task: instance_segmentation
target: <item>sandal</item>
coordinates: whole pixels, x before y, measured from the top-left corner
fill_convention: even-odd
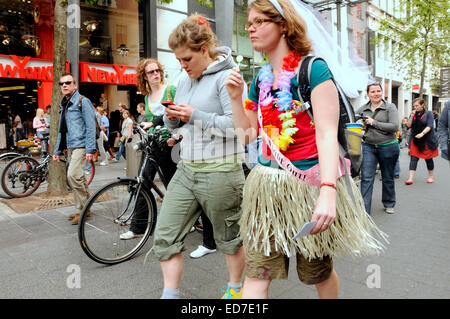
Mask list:
[[[409,180],[405,181],[405,184],[408,185],[412,185],[413,183],[413,181],[410,181]]]
[[[428,178],[427,181],[427,183],[431,184],[434,183],[434,179],[432,178]]]

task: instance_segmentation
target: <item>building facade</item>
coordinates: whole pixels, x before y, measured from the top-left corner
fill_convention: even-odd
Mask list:
[[[163,4],[156,0],[141,1],[123,0],[100,0],[95,6],[88,6],[79,0],[68,0],[68,26],[67,39],[68,59],[66,68],[74,73],[79,83],[80,92],[91,99],[95,104],[104,106],[112,113],[120,102],[128,105],[133,114],[137,104],[144,99],[136,89],[135,69],[140,59],[147,57],[156,57],[165,67],[165,79],[170,84],[176,84],[183,70],[168,46],[168,38],[171,32],[183,19],[195,12],[202,13],[218,36],[220,44],[231,47],[234,56],[242,55],[243,59],[240,66],[244,79],[248,82],[256,75],[264,60],[261,55],[253,50],[248,34],[244,27],[247,21],[247,0],[212,1],[212,7],[199,4],[197,0],[174,0],[169,4]],[[33,118],[37,107],[44,108],[51,104],[53,53],[53,19],[55,0],[15,0],[11,1],[0,1],[0,111],[0,122],[5,118],[8,111],[18,114],[25,120]],[[410,86],[394,68],[391,55],[397,44],[387,41],[384,45],[375,47],[371,40],[377,33],[378,21],[388,14],[395,15],[400,14],[394,10],[398,0],[344,1],[308,0],[334,25],[330,31],[343,47],[351,47],[368,62],[372,75],[384,85],[385,99],[398,107],[400,118],[408,115],[412,107],[412,100],[419,94],[417,86]],[[433,96],[429,83],[425,83],[425,96],[429,108],[440,109],[440,104],[437,96]],[[360,97],[352,101],[355,108],[368,101],[365,92],[361,92]]]

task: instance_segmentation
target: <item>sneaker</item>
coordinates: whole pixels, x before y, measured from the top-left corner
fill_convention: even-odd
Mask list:
[[[127,231],[127,232],[120,235],[120,239],[123,240],[127,240],[136,238],[141,237],[144,235],[142,234],[136,234],[131,231]]]
[[[119,160],[115,158],[114,159],[113,157],[112,162],[119,162]]]
[[[90,172],[86,170],[85,173],[86,175],[90,175],[91,173]]]
[[[204,245],[199,245],[197,249],[190,254],[190,257],[193,258],[199,258],[207,254],[213,253],[216,252],[216,249],[209,249],[203,246]]]
[[[385,208],[385,212],[389,214],[394,214],[395,212],[395,211],[394,207],[389,207],[391,208]]]
[[[106,166],[109,164],[105,162],[100,162],[99,165],[102,166]]]
[[[226,287],[222,287],[222,291],[223,293],[226,288],[225,294],[224,294],[221,299],[241,299],[242,293],[242,288],[239,293],[237,293],[231,288],[227,286]]]

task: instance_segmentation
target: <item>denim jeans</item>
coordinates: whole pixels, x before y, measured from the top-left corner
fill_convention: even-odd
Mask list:
[[[120,145],[120,147],[118,153],[117,153],[115,158],[117,159],[115,160],[119,160],[121,156],[123,156],[125,160],[126,158],[126,151],[125,144],[123,141]]]
[[[373,189],[377,165],[379,163],[382,176],[382,202],[385,208],[391,208],[395,206],[396,201],[395,188],[394,171],[400,152],[398,144],[394,144],[382,146],[363,143],[362,148],[363,156],[361,168],[361,193],[364,200],[366,210],[370,215]]]

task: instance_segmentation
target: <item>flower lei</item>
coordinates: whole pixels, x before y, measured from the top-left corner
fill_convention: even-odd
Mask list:
[[[275,104],[280,112],[284,112],[278,116],[282,122],[282,129],[279,136],[275,136],[269,133],[276,127],[272,125],[267,125],[263,127],[268,130],[268,134],[278,148],[282,151],[286,151],[290,145],[296,141],[291,137],[299,130],[296,127],[296,120],[293,115],[306,110],[306,108],[298,101],[292,99],[292,94],[290,91],[291,80],[295,75],[295,69],[299,64],[301,57],[297,52],[293,51],[283,59],[283,64],[281,72],[278,79],[278,86],[280,90],[276,95],[277,99],[270,95],[274,80],[274,76],[271,64],[265,64],[259,72],[259,85],[260,90],[259,99],[259,104],[265,107],[270,106]]]

